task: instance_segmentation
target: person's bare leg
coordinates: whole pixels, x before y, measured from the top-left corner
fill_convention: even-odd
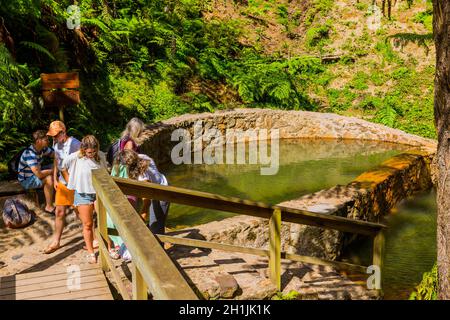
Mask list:
[[[92,230],[93,226],[93,205],[79,205],[78,207],[79,217],[82,222],[83,226],[83,235],[85,242],[87,250],[90,254],[94,253],[93,244],[93,234]]]
[[[51,211],[55,208],[53,205],[53,195],[54,189],[52,176],[50,175],[49,175],[45,177],[43,181],[44,185],[43,187],[44,191],[45,199],[46,203],[45,210],[50,211]]]
[[[59,246],[61,237],[62,235],[65,224],[65,216],[66,206],[64,206],[58,205],[57,207],[56,205],[55,216],[55,227],[54,240],[52,245],[57,246]]]
[[[147,225],[149,218],[149,209],[151,201],[151,200],[147,198],[143,198],[143,205],[141,211],[141,217]]]

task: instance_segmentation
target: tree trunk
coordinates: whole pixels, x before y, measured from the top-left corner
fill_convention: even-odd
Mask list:
[[[438,135],[438,150],[437,154],[439,175],[438,177],[437,198],[437,249],[438,279],[439,283],[438,290],[438,295],[439,299],[450,299],[450,68],[450,1],[433,0],[433,18],[434,40],[436,48],[436,64],[434,106],[435,123]]]

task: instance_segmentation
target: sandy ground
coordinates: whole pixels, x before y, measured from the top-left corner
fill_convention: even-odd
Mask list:
[[[0,276],[38,271],[42,271],[60,265],[83,264],[87,263],[83,256],[87,253],[82,249],[84,242],[81,231],[81,224],[73,210],[69,211],[66,217],[67,226],[63,234],[61,243],[62,248],[53,253],[48,255],[43,253],[44,248],[52,241],[52,237],[54,226],[54,215],[45,212],[32,201],[24,196],[20,196],[35,213],[36,217],[35,221],[26,227],[18,229],[11,229],[5,227],[2,219],[0,219]],[[0,198],[0,207],[2,210],[4,202],[7,198]]]

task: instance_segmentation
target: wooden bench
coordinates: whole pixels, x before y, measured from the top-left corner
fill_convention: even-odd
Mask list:
[[[38,193],[37,191],[43,188],[35,189],[31,189],[27,190],[23,188],[17,180],[14,180],[10,181],[0,181],[0,197],[7,197],[22,194],[28,194],[33,197],[38,205],[40,204],[39,199]]]

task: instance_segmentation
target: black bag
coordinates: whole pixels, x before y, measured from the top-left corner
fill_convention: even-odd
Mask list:
[[[109,164],[112,166],[115,158],[120,151],[120,145],[121,139],[119,139],[117,140],[109,146],[107,153],[106,158]]]
[[[18,228],[23,227],[29,224],[33,218],[33,213],[27,206],[27,205],[17,198],[10,198],[5,201],[3,209],[3,220],[6,226],[10,228]]]
[[[17,179],[18,174],[18,170],[20,159],[24,151],[28,149],[28,147],[26,147],[22,149],[11,158],[8,162],[8,172],[11,180],[12,179]]]

